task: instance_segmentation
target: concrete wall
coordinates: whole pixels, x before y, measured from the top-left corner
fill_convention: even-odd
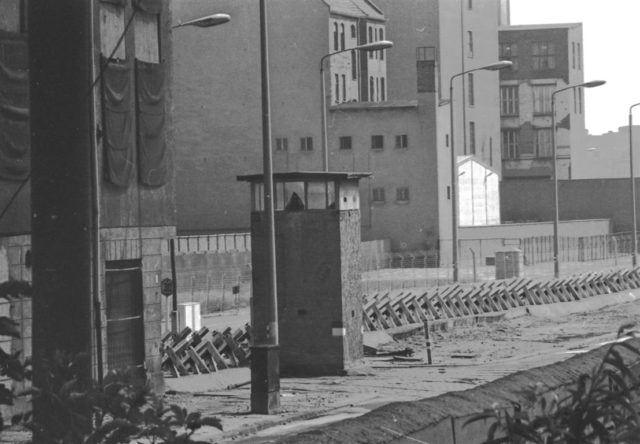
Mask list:
[[[524,409],[528,407],[527,400],[523,398],[522,390],[536,383],[542,383],[550,397],[556,394],[561,398],[576,386],[578,377],[600,364],[607,348],[603,347],[583,354],[580,354],[558,363],[515,373],[475,388],[411,402],[399,402],[386,405],[361,416],[331,424],[283,439],[282,443],[294,443],[303,442],[308,444],[329,442],[336,443],[370,442],[381,443],[407,443],[424,442],[442,444],[476,444],[487,439],[489,428],[494,421],[480,421],[464,426],[466,421],[492,407],[496,403],[501,406],[510,406],[515,402],[521,403]],[[634,357],[624,350],[618,349],[624,356],[625,361],[629,362]],[[629,343],[636,348],[640,341],[634,339]],[[633,372],[637,374],[637,366],[633,365]]]
[[[223,0],[216,3],[216,10],[230,14],[233,20],[224,26],[208,29],[185,28],[174,31],[175,57],[175,118],[182,123],[176,130],[177,154],[176,160],[177,179],[178,225],[180,232],[249,228],[250,203],[248,186],[236,181],[236,175],[259,172],[262,168],[259,12],[257,5],[244,1]],[[268,3],[270,55],[272,138],[288,138],[288,152],[274,154],[275,171],[297,170],[319,170],[322,166],[320,87],[319,65],[321,57],[329,52],[329,8],[324,2],[317,0],[275,0]],[[172,1],[175,20],[186,20],[211,13],[211,2],[204,0]],[[313,151],[300,152],[301,137],[313,137]]]
[[[632,230],[632,218],[630,181],[626,179],[586,179],[582,180],[559,181],[558,193],[559,215],[560,220],[593,219],[610,219],[612,223],[611,232],[627,232]],[[549,180],[511,180],[501,181],[501,215],[503,222],[546,221],[553,221],[553,182]],[[636,179],[636,198],[640,199],[639,183]],[[640,200],[635,203],[640,209]]]

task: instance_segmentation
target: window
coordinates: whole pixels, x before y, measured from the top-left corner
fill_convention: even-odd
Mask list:
[[[303,151],[313,151],[313,141],[312,137],[303,137],[301,138],[300,139],[300,150]]]
[[[431,92],[436,92],[436,72],[435,68],[436,52],[435,47],[416,47],[416,54],[417,80],[417,87],[418,93]]]
[[[369,82],[369,100],[371,101],[375,101],[374,96],[374,78],[372,77],[370,77]]]
[[[469,73],[468,76],[468,98],[469,106],[473,106],[475,105],[474,82],[474,77],[473,73]]]
[[[579,88],[573,88],[573,99],[574,109],[574,113],[578,114],[578,102],[577,93],[578,95],[577,89]]]
[[[472,10],[473,8],[473,0],[468,0],[467,5],[468,10]]]
[[[357,37],[356,28],[356,26],[355,25],[351,25],[350,30],[351,28],[351,38],[354,39]]]
[[[519,130],[515,129],[504,129],[501,131],[502,139],[502,160],[518,159],[518,153]]]
[[[555,52],[555,45],[551,42],[533,42],[532,47],[532,66],[533,70],[538,70],[555,69],[556,65]]]
[[[100,36],[101,52],[103,56],[108,57],[113,53],[113,59],[125,60],[126,56],[126,52],[125,39],[122,40],[116,50],[116,46],[121,36],[124,32],[125,27],[124,12],[124,8],[105,3],[100,3]]]
[[[340,85],[339,76],[338,74],[334,74],[335,82],[335,99],[336,103],[339,103],[340,101]]]
[[[337,51],[339,48],[338,26],[338,24],[336,23],[334,23],[333,40],[334,51]]]
[[[578,88],[578,111],[581,115],[583,112],[583,90],[582,88]]]
[[[383,78],[381,78],[381,101],[385,101],[386,99],[386,93],[385,88],[386,90],[385,79]]]
[[[535,144],[536,156],[539,158],[545,158],[552,157],[552,145],[551,136],[552,136],[550,128],[540,128],[535,130]]]
[[[519,86],[502,86],[500,89],[501,111],[501,115],[518,115],[519,111]]]
[[[344,24],[341,24],[340,27],[340,49],[343,50],[345,49],[345,28]]]
[[[355,80],[357,79],[357,60],[356,51],[352,49],[351,54],[351,71],[352,79]]]
[[[347,101],[346,84],[346,75],[342,74],[342,95],[343,101]]]
[[[384,33],[383,29],[379,29],[379,39],[380,41],[384,40]],[[384,60],[384,56],[385,50],[383,49],[381,50],[380,51],[380,59],[383,60]]]
[[[368,31],[369,36],[368,34],[369,39],[368,42],[371,43],[374,41],[373,32],[373,28],[369,26]],[[373,51],[369,51],[369,58],[373,58],[374,54],[373,55]]]
[[[582,69],[581,43],[578,42],[577,45],[577,63],[578,69]]]
[[[572,68],[575,69],[576,69],[576,43],[574,42],[572,42]]]
[[[399,202],[408,202],[409,200],[409,188],[407,187],[400,187],[396,189],[396,201]]]
[[[551,97],[556,85],[534,85],[532,89],[533,93],[533,98],[534,104],[533,108],[534,114],[547,114],[551,113]]]
[[[473,40],[473,32],[471,31],[467,31],[467,35],[468,51],[467,57],[472,58],[473,58],[474,47]]]
[[[377,187],[372,189],[372,201],[375,202],[384,203],[386,199],[385,198],[385,189],[381,187]]]
[[[518,62],[518,48],[517,43],[512,43],[500,43],[499,48],[499,60],[508,60],[512,62],[511,70],[518,70],[517,60]]]
[[[404,149],[408,148],[408,137],[405,133],[405,135],[396,135],[395,138],[395,148],[399,148]]]
[[[382,150],[384,147],[384,136],[382,135],[375,135],[371,136],[371,149],[378,150]]]
[[[380,100],[379,85],[379,78],[376,77],[375,82],[376,90],[376,94],[375,101],[379,101]]]
[[[137,11],[135,17],[134,23],[135,33],[135,58],[141,61],[151,63],[160,63],[159,21],[159,15],[147,13],[141,11]]]
[[[475,153],[476,155],[476,129],[475,122],[470,121],[472,122],[469,122],[469,146],[470,154],[474,155]]]
[[[276,143],[276,151],[282,151],[280,152],[288,151],[288,139],[286,138],[277,138],[275,139]]]
[[[339,138],[339,146],[340,150],[351,150],[352,148],[352,137],[350,136],[343,136]]]

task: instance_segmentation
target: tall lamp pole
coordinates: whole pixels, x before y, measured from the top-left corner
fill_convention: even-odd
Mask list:
[[[363,52],[369,52],[391,48],[393,46],[393,42],[385,40],[378,41],[352,47],[330,53],[323,56],[320,61],[321,96],[322,112],[322,141],[323,163],[323,171],[329,171],[329,161],[327,135],[327,109],[325,77],[324,68],[325,60],[332,56],[342,53],[355,50]]]
[[[455,78],[459,77],[471,72],[482,70],[495,71],[507,68],[512,66],[512,62],[505,60],[483,66],[466,70],[451,76],[449,84],[450,118],[450,142],[451,164],[451,189],[452,225],[452,257],[453,281],[458,283],[459,277],[458,254],[458,219],[457,196],[457,166],[454,139],[454,120],[453,97],[453,82]],[[467,129],[463,127],[463,132]]]
[[[251,378],[251,413],[274,414],[280,410],[279,342],[278,325],[275,225],[273,190],[273,163],[271,137],[270,95],[268,43],[268,30],[266,0],[260,0],[259,4],[260,12],[260,34],[262,118],[263,178],[265,219],[266,223],[268,250],[267,256],[268,282],[267,323],[266,332],[260,332],[255,335],[252,347]]]
[[[629,151],[630,173],[630,178],[632,213],[632,240],[633,244],[632,251],[632,264],[635,268],[637,264],[637,256],[638,252],[637,248],[638,244],[637,233],[637,218],[636,203],[635,180],[633,158],[633,139],[632,132],[633,124],[632,111],[634,107],[640,105],[640,103],[635,103],[629,107]]]
[[[602,80],[597,80],[568,86],[554,91],[551,96],[551,103],[552,119],[551,123],[552,147],[552,170],[554,190],[553,199],[554,209],[553,232],[553,249],[554,271],[554,277],[559,279],[559,237],[558,233],[559,217],[558,192],[557,161],[556,125],[555,122],[555,96],[559,93],[568,90],[582,87],[587,88],[597,87],[607,83]]]

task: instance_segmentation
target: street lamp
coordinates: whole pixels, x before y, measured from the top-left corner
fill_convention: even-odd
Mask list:
[[[634,268],[637,264],[637,219],[636,204],[635,181],[633,159],[633,145],[632,130],[633,126],[632,113],[633,108],[640,105],[640,103],[635,103],[629,107],[629,150],[630,172],[630,182],[632,206],[632,240],[633,244],[632,253],[632,264]]]
[[[454,121],[453,98],[453,82],[456,77],[459,77],[471,72],[482,70],[495,71],[511,67],[513,63],[507,60],[503,60],[498,62],[464,71],[453,75],[450,79],[449,86],[450,122],[451,168],[451,194],[452,216],[452,255],[453,281],[457,283],[459,278],[458,261],[458,235],[457,231],[458,227],[457,190],[456,184],[457,182],[457,166],[454,142]]]
[[[551,129],[552,141],[552,171],[554,186],[554,209],[553,232],[554,239],[553,246],[554,274],[554,278],[559,278],[559,241],[558,230],[559,218],[558,195],[557,160],[556,134],[555,113],[555,95],[566,90],[578,88],[582,87],[587,88],[591,88],[600,86],[606,83],[604,80],[595,80],[574,85],[570,85],[553,92],[551,96],[552,125]]]
[[[329,166],[327,134],[327,115],[326,92],[324,69],[324,63],[326,59],[334,55],[354,50],[365,52],[369,52],[391,48],[393,46],[393,42],[385,40],[380,40],[380,41],[364,44],[330,53],[323,56],[320,61],[321,94],[322,114],[322,139],[323,161],[323,171],[329,171]]]
[[[185,22],[172,26],[172,28],[177,28],[187,26],[193,26],[205,28],[220,25],[229,22],[231,18],[230,15],[222,13],[218,13],[210,15],[201,17]]]

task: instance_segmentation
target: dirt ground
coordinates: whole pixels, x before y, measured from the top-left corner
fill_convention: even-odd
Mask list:
[[[269,442],[273,437],[303,430],[325,422],[361,415],[372,409],[391,402],[415,400],[439,395],[446,392],[468,389],[517,371],[550,364],[565,359],[576,353],[597,347],[614,338],[619,326],[640,320],[640,300],[588,312],[543,317],[528,315],[513,319],[431,333],[433,365],[428,365],[425,338],[421,333],[399,342],[399,346],[412,348],[415,352],[410,358],[377,357],[367,358],[349,376],[312,378],[282,378],[281,383],[281,414],[271,416],[250,414],[250,385],[227,390],[227,385],[244,383],[250,380],[250,373],[248,368],[225,370],[216,374],[167,379],[167,401],[185,405],[188,409],[221,418],[225,431],[205,430],[202,437],[212,442],[226,442],[230,440],[256,442]],[[248,322],[241,313],[231,313],[233,322]],[[203,320],[203,324],[225,322],[225,316]]]

